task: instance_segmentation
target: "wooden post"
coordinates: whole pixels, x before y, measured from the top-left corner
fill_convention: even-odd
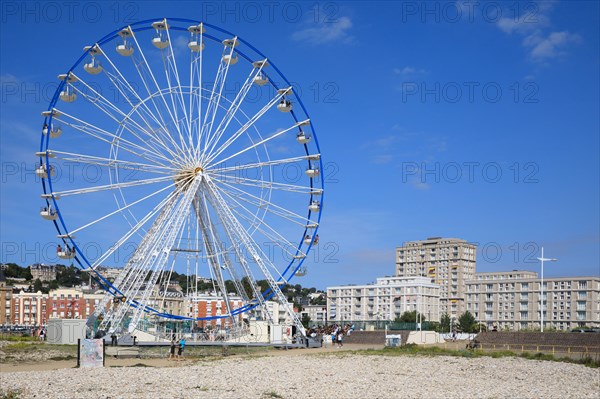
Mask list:
[[[80,340],[82,339],[78,338],[77,341],[77,366],[79,369],[80,365]]]

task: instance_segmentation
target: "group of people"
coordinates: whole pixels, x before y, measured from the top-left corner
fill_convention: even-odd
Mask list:
[[[178,342],[174,336],[171,341],[171,343],[169,355],[168,360],[173,360],[175,361],[184,360],[183,354],[185,346],[186,340],[182,337]],[[177,349],[177,354],[176,352]]]
[[[57,253],[65,252],[67,254],[74,254],[75,252],[75,248],[71,248],[67,245],[66,244],[64,250],[63,247],[59,244],[57,247]]]
[[[336,347],[339,348],[343,347],[344,337],[350,335],[354,329],[354,325],[348,324],[344,326],[336,324],[333,325],[322,327],[321,326],[312,328],[307,331],[307,336],[321,335],[323,338],[323,345],[327,348],[331,342],[332,347]]]

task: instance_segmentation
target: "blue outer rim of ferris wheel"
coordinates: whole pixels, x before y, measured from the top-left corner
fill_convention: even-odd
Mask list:
[[[55,197],[51,195],[53,191],[51,174],[49,173],[47,178],[42,178],[43,193],[52,197],[44,199],[48,207],[52,204],[57,213],[60,226],[56,219],[52,221],[59,235],[67,235],[62,240],[67,245],[67,238],[76,252],[75,260],[81,270],[93,271],[95,280],[109,293],[116,297],[124,294],[95,269],[91,269],[91,264],[69,233]],[[264,59],[268,59],[265,55],[251,44],[240,37],[226,30],[211,24],[191,19],[177,18],[163,18],[161,19],[148,19],[126,25],[106,35],[94,44],[103,45],[117,38],[119,32],[129,27],[136,32],[153,29],[152,26],[144,26],[156,21],[165,20],[183,23],[200,24],[235,38]],[[259,306],[259,302],[255,300],[250,303],[235,309],[229,315],[224,315],[201,317],[190,317],[161,312],[135,300],[130,300],[130,306],[136,308],[140,305],[144,306],[144,311],[153,313],[164,318],[178,320],[211,320],[225,318],[245,312]],[[310,128],[318,153],[322,154],[312,120],[301,99],[294,88],[276,65],[269,60],[269,64],[288,86],[292,87],[292,91],[297,102],[306,116],[311,121]],[[320,195],[320,204],[316,227],[313,232],[312,238],[317,235],[320,224],[325,194],[324,178],[322,156],[316,161],[308,159],[309,165],[313,162],[318,162],[320,173],[321,190]],[[297,259],[292,259],[276,281],[280,281],[286,274],[290,276],[283,281],[282,287],[286,285],[295,275],[302,266],[306,259],[305,255],[294,268],[293,264]],[[59,84],[51,100],[47,110],[51,114],[44,119],[44,123],[51,128],[53,116],[52,112],[68,79],[64,79]],[[50,133],[45,135],[41,134],[40,152],[45,152],[45,156],[40,156],[40,165],[43,165],[43,158],[47,166],[51,166],[49,152]],[[87,57],[93,46],[86,50],[67,72],[67,77]],[[270,299],[276,294],[269,288],[260,294],[266,300]],[[303,239],[307,234],[309,227],[306,226],[299,244],[296,249],[296,254],[298,254],[303,243]],[[251,63],[254,62],[243,51],[236,49],[236,53]],[[313,199],[313,178],[310,178],[311,203]],[[177,27],[168,27],[175,31],[187,31],[187,28]],[[218,38],[206,34],[202,35],[214,41],[221,42]],[[310,251],[314,242],[312,239],[306,250],[306,256]],[[292,109],[291,114],[297,124],[298,119]],[[304,144],[305,154],[309,155],[307,144]],[[307,219],[309,221],[312,212],[309,208]],[[275,89],[279,89],[276,84],[270,81]],[[62,233],[61,225],[65,232]],[[82,260],[88,267],[83,264]]]

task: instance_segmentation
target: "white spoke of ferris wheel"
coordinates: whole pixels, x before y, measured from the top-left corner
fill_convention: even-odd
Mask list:
[[[228,315],[231,315],[231,306],[229,302],[229,297],[222,271],[221,273],[222,268],[230,266],[230,265],[224,266],[221,262],[215,234],[212,224],[208,218],[208,211],[206,208],[206,204],[204,202],[204,210],[200,208],[200,196],[196,194],[194,202],[194,208],[196,213],[196,217],[199,223],[204,239],[204,246],[206,250],[211,269],[216,279],[225,303]]]
[[[236,197],[229,192],[221,189],[222,192],[238,205],[238,206],[249,214],[245,215],[240,211],[233,207],[231,209],[233,213],[238,215],[239,217],[247,222],[284,251],[291,257],[295,256],[296,254],[297,245],[295,245],[284,237],[276,230],[263,220],[265,218],[258,218],[255,214],[236,199]],[[289,252],[290,248],[295,252]],[[262,224],[266,229],[260,227]],[[301,252],[300,252],[301,255],[307,255]],[[276,273],[280,273],[277,269]]]
[[[284,96],[285,92],[280,92],[273,98],[261,109],[253,116],[230,137],[216,150],[212,153],[208,155],[204,163],[208,165],[240,137],[251,127],[270,109],[281,100]]]
[[[94,270],[105,261],[119,248],[141,228],[155,215],[161,211],[166,205],[178,195],[179,195],[179,191],[174,191],[157,205],[144,217],[124,235],[112,246],[100,257],[97,259],[91,267]]]
[[[273,203],[251,194],[235,186],[226,183],[213,180],[215,184],[219,183],[228,187],[236,191],[232,193],[239,199],[256,207],[259,207],[275,215],[301,226],[305,227],[312,221],[304,216],[299,215]],[[225,190],[222,186],[218,188]],[[244,198],[249,197],[251,198]]]
[[[96,90],[85,82],[84,80],[78,78],[78,81],[94,95],[94,97],[89,95],[75,86],[71,85],[76,92],[116,122],[121,125],[137,137],[138,137],[136,133],[128,127],[127,121],[139,132],[144,134],[153,139],[153,136],[145,128],[140,125],[127,114]],[[122,119],[118,119],[117,115],[123,118]],[[116,113],[116,115],[112,113]]]
[[[155,237],[152,233],[156,228],[162,224],[172,208],[175,204],[178,191],[175,191],[158,205],[135,227],[118,242],[114,245],[109,254],[115,249],[120,247],[131,235],[158,212],[158,217],[154,222],[146,235],[144,236],[136,250],[112,285],[118,289],[121,294],[125,293],[129,294],[131,285],[129,282],[140,278],[142,263],[151,258],[144,254],[152,244]],[[110,324],[113,331],[120,326],[120,321],[129,308],[129,304],[121,303],[117,306],[113,306],[112,312],[102,321],[99,328],[104,330]],[[96,315],[104,312],[111,298],[111,293],[107,292],[95,312]],[[100,258],[93,267],[94,268],[104,260]],[[138,256],[141,252],[144,256]],[[143,262],[139,262],[140,258]]]
[[[265,189],[272,189],[281,191],[308,194],[314,189],[309,186],[303,186],[264,180],[246,178],[235,175],[224,174],[212,175],[214,180],[223,181],[223,182]]]
[[[112,145],[116,141],[120,142],[122,148],[130,153],[154,163],[161,165],[164,164],[156,159],[152,159],[147,156],[150,154],[169,163],[172,163],[172,158],[170,159],[163,155],[154,151],[150,151],[148,147],[144,147],[91,124],[71,115],[57,109],[61,113],[60,117],[55,118],[64,124],[90,136]],[[142,152],[141,153],[123,146],[122,142]],[[73,123],[66,120],[65,117],[69,118],[78,123],[78,124]],[[143,143],[147,143],[144,141],[138,137]],[[102,136],[107,136],[107,138]]]
[[[264,217],[260,218],[249,209],[242,204],[238,199],[257,208],[257,204],[242,197],[237,194],[219,187],[219,190],[237,204],[237,208],[240,208],[247,212],[249,216],[244,215],[233,207],[231,208],[233,212],[237,214],[253,226],[285,251],[291,256],[294,256],[297,246],[295,245],[283,236],[275,229],[265,222]],[[285,217],[276,212],[272,211],[270,212],[279,216]],[[294,254],[288,251],[291,247],[294,251]],[[281,242],[285,243],[285,247],[278,244]],[[298,223],[301,227],[306,227],[306,224],[303,225]],[[260,227],[262,224],[267,230]],[[288,219],[296,224],[293,220]]]
[[[233,166],[227,167],[216,167],[212,169],[209,169],[208,173],[216,173],[219,177],[222,173],[237,172],[244,170],[258,168],[269,167],[273,166],[286,164],[300,162],[298,161],[308,160],[310,156],[300,156],[298,157],[286,158],[266,161],[254,163],[245,164],[241,164]],[[214,165],[221,165],[224,161],[219,162]]]
[[[152,80],[157,91],[161,91],[160,85],[158,83],[147,60],[141,47],[138,42],[134,31],[130,29],[132,37],[141,56],[144,65]],[[178,134],[181,136],[180,126],[173,115],[163,95],[159,95],[169,115],[173,124],[177,130]],[[143,75],[144,75],[133,57],[131,57],[134,65],[144,85],[149,96],[152,96],[152,93]],[[170,135],[171,140],[180,153],[184,155],[187,162],[191,162],[187,154],[183,152],[183,147],[178,145]],[[152,97],[151,100],[162,122],[162,126],[167,126],[157,105]]]
[[[135,181],[96,186],[78,189],[74,189],[68,190],[63,191],[53,192],[53,195],[57,197],[65,197],[75,195],[86,194],[110,190],[132,187],[157,183],[169,181],[172,181],[172,176],[165,176],[167,177],[162,177],[147,179],[135,180]]]
[[[93,221],[85,225],[70,231],[69,234],[74,234],[101,221],[106,219],[109,217],[119,213],[152,197],[162,192],[175,185],[175,183],[173,183],[156,191],[142,198],[117,209],[116,210]]]
[[[209,192],[205,190],[205,193],[209,196],[209,200],[220,218],[225,232],[238,259],[246,277],[248,278],[253,295],[267,315],[268,319],[272,322],[271,314],[268,310],[263,297],[259,290],[257,288],[257,282],[247,261],[245,255],[241,250],[242,243],[238,240],[229,225],[228,221],[224,216],[217,204],[218,200],[211,196]],[[241,292],[245,292],[244,288],[239,288]]]
[[[214,200],[217,211],[220,212],[222,223],[231,225],[230,233],[237,235],[238,241],[242,243],[258,266],[268,282],[272,292],[279,302],[286,310],[290,318],[298,330],[305,336],[305,330],[297,315],[290,307],[286,297],[283,294],[277,285],[277,283],[268,270],[267,263],[270,263],[264,253],[253,239],[241,225],[215,187],[209,178],[206,178],[206,186],[211,196]],[[259,250],[262,254],[262,257],[259,253]],[[276,270],[273,265],[270,266]]]
[[[126,100],[131,107],[130,116],[133,114],[138,115],[142,120],[147,129],[147,136],[152,140],[162,147],[169,149],[168,144],[163,141],[162,136],[173,140],[168,134],[162,134],[166,129],[148,107],[145,101],[141,99],[135,91],[131,92],[136,98],[139,104],[135,104],[130,100],[128,94],[120,87],[124,86],[130,90],[130,86],[128,82],[125,84],[121,83],[117,76],[113,75],[106,70],[103,70],[105,74],[113,84],[113,85]],[[146,115],[156,123],[160,128],[156,128],[151,125],[146,118],[143,111],[145,111]],[[153,145],[147,142],[147,145],[151,145],[152,148],[157,149]]]
[[[169,219],[164,231],[164,236],[159,244],[159,253],[156,257],[155,265],[153,269],[154,272],[149,280],[145,282],[146,287],[139,301],[142,305],[146,304],[156,282],[159,276],[158,270],[161,270],[166,262],[176,239],[177,234],[179,234],[185,220],[189,215],[195,195],[202,180],[201,176],[195,176],[193,180],[186,189],[186,191],[174,211],[173,217]],[[128,328],[130,333],[135,329],[144,309],[144,306],[139,306],[133,310],[133,314]]]
[[[155,232],[161,233],[163,224],[175,204],[177,199],[176,193],[163,201],[163,205],[156,219],[142,240],[113,284],[122,294],[129,294],[133,283],[142,278],[146,278],[143,269],[145,264],[151,257],[150,251],[156,238]],[[121,304],[117,310],[111,315],[111,323],[116,318],[122,317],[123,313],[129,308],[129,304]],[[102,308],[103,310],[110,297],[108,293],[103,299]],[[105,319],[103,323],[107,323],[110,321]]]
[[[223,259],[226,269],[232,277],[232,280],[237,291],[244,301],[248,302],[248,296],[240,281],[241,281],[229,257],[229,254],[220,238],[215,226],[212,221],[209,210],[206,196],[202,196],[203,210],[203,215],[205,215],[207,219],[211,234],[211,237]]]
[[[119,282],[118,287],[124,297],[128,298],[129,302],[120,304],[116,311],[113,313],[111,322],[115,325],[120,325],[122,319],[130,307],[130,303],[136,299],[143,283],[147,281],[146,289],[150,286],[150,281],[147,279],[149,270],[148,265],[152,264],[163,248],[156,248],[165,235],[167,230],[165,227],[173,217],[173,210],[176,209],[177,198],[173,197],[171,201],[165,206],[142,240],[139,246],[129,260],[124,270],[119,277],[126,276]],[[139,309],[145,307],[146,301],[137,301]]]
[[[205,153],[211,140],[212,140],[211,134],[213,131],[213,125],[218,110],[222,95],[222,92],[225,85],[230,65],[230,63],[223,60],[221,60],[213,88],[207,108],[202,128],[202,133],[205,144],[201,157],[202,162],[203,161]],[[236,36],[229,52],[229,56],[230,58],[233,54],[237,38]],[[227,46],[224,46],[223,54],[224,56]],[[210,117],[210,123],[206,122]],[[218,94],[216,91],[218,85]]]
[[[172,71],[174,74],[177,85],[179,89],[179,96],[181,109],[183,110],[185,121],[187,122],[188,132],[189,137],[190,118],[185,105],[185,101],[183,95],[183,88],[180,81],[176,58],[173,50],[171,37],[170,36],[170,30],[167,24],[166,30],[169,46],[169,54],[167,56],[167,62],[169,58],[169,55],[172,63]],[[183,148],[187,150],[186,153],[190,153],[187,142],[183,137],[180,131],[180,137]],[[167,80],[169,83],[169,87],[171,87],[170,80],[167,68],[165,68],[165,72],[167,75]],[[177,107],[174,103],[174,111],[177,118]],[[173,95],[171,94],[172,103],[173,101]],[[163,50],[160,51],[163,53]]]
[[[203,71],[204,51],[200,51],[196,53],[192,52],[190,55],[197,54],[191,63],[190,74],[190,123],[195,125],[195,137],[196,141],[194,143],[191,124],[190,127],[190,145],[194,150],[194,159],[200,159],[200,153],[201,137],[200,133],[202,128],[202,93],[203,89],[202,84],[202,75]],[[199,37],[201,49],[204,45],[204,35],[200,31]],[[193,72],[194,67],[196,71],[197,85],[194,85]],[[192,88],[196,88],[196,94],[192,96]],[[193,106],[192,100],[195,100],[197,106]],[[196,110],[197,117],[194,119],[194,110]]]
[[[66,161],[91,165],[104,166],[102,167],[125,169],[148,172],[152,173],[172,175],[172,172],[176,170],[169,167],[145,164],[138,162],[133,162],[120,160],[109,158],[98,157],[89,155],[69,153],[53,150],[52,154],[57,154],[68,155],[63,157],[56,157],[59,159]]]
[[[158,119],[147,105],[144,100],[142,100],[137,92],[112,61],[108,54],[101,49],[102,53],[111,65],[114,71],[116,71],[121,80],[120,81],[137,100],[146,111],[151,118],[160,126],[162,127],[166,126],[161,114],[148,87],[138,66],[134,60],[134,64],[139,75],[142,80],[150,98],[158,115]],[[168,134],[164,134],[165,138],[169,139],[176,149],[178,148],[172,137]],[[164,144],[162,146],[168,147],[160,138],[156,137],[157,140]],[[108,72],[104,70],[108,77]],[[162,133],[162,128],[158,130]],[[127,99],[129,98],[125,95]]]
[[[261,63],[261,67],[252,69],[233,101],[231,102],[230,106],[225,115],[215,130],[215,134],[211,137],[211,141],[207,143],[207,147],[211,146],[206,153],[211,154],[215,147],[219,142],[223,134],[227,128],[252,87],[254,82],[254,77],[260,73],[265,63]]]

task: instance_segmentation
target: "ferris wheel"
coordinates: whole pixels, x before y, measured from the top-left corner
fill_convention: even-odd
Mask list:
[[[286,309],[293,324],[303,333],[301,323],[280,289],[296,275],[305,274],[304,262],[313,245],[317,245],[324,193],[321,154],[313,124],[296,90],[270,59],[246,41],[218,27],[192,20],[173,18],[138,22],[117,30],[88,45],[72,67],[58,77],[59,85],[44,115],[37,173],[41,178],[45,203],[39,214],[54,224],[58,232],[57,257],[71,260],[94,276],[107,291],[94,316],[102,316],[100,327],[111,332],[124,325],[131,332],[147,314],[166,319],[187,320],[229,319],[235,322],[241,314],[256,307],[266,308],[266,300],[276,300]],[[198,281],[201,277],[212,283],[212,291],[222,298],[226,308],[217,315],[199,315],[196,308],[178,313],[163,307],[156,297],[174,283],[173,276],[185,274],[194,278],[185,287],[187,297],[198,295]],[[112,263],[122,267],[121,273],[112,283],[98,272],[100,266]],[[267,286],[259,287],[258,280],[266,280]]]

